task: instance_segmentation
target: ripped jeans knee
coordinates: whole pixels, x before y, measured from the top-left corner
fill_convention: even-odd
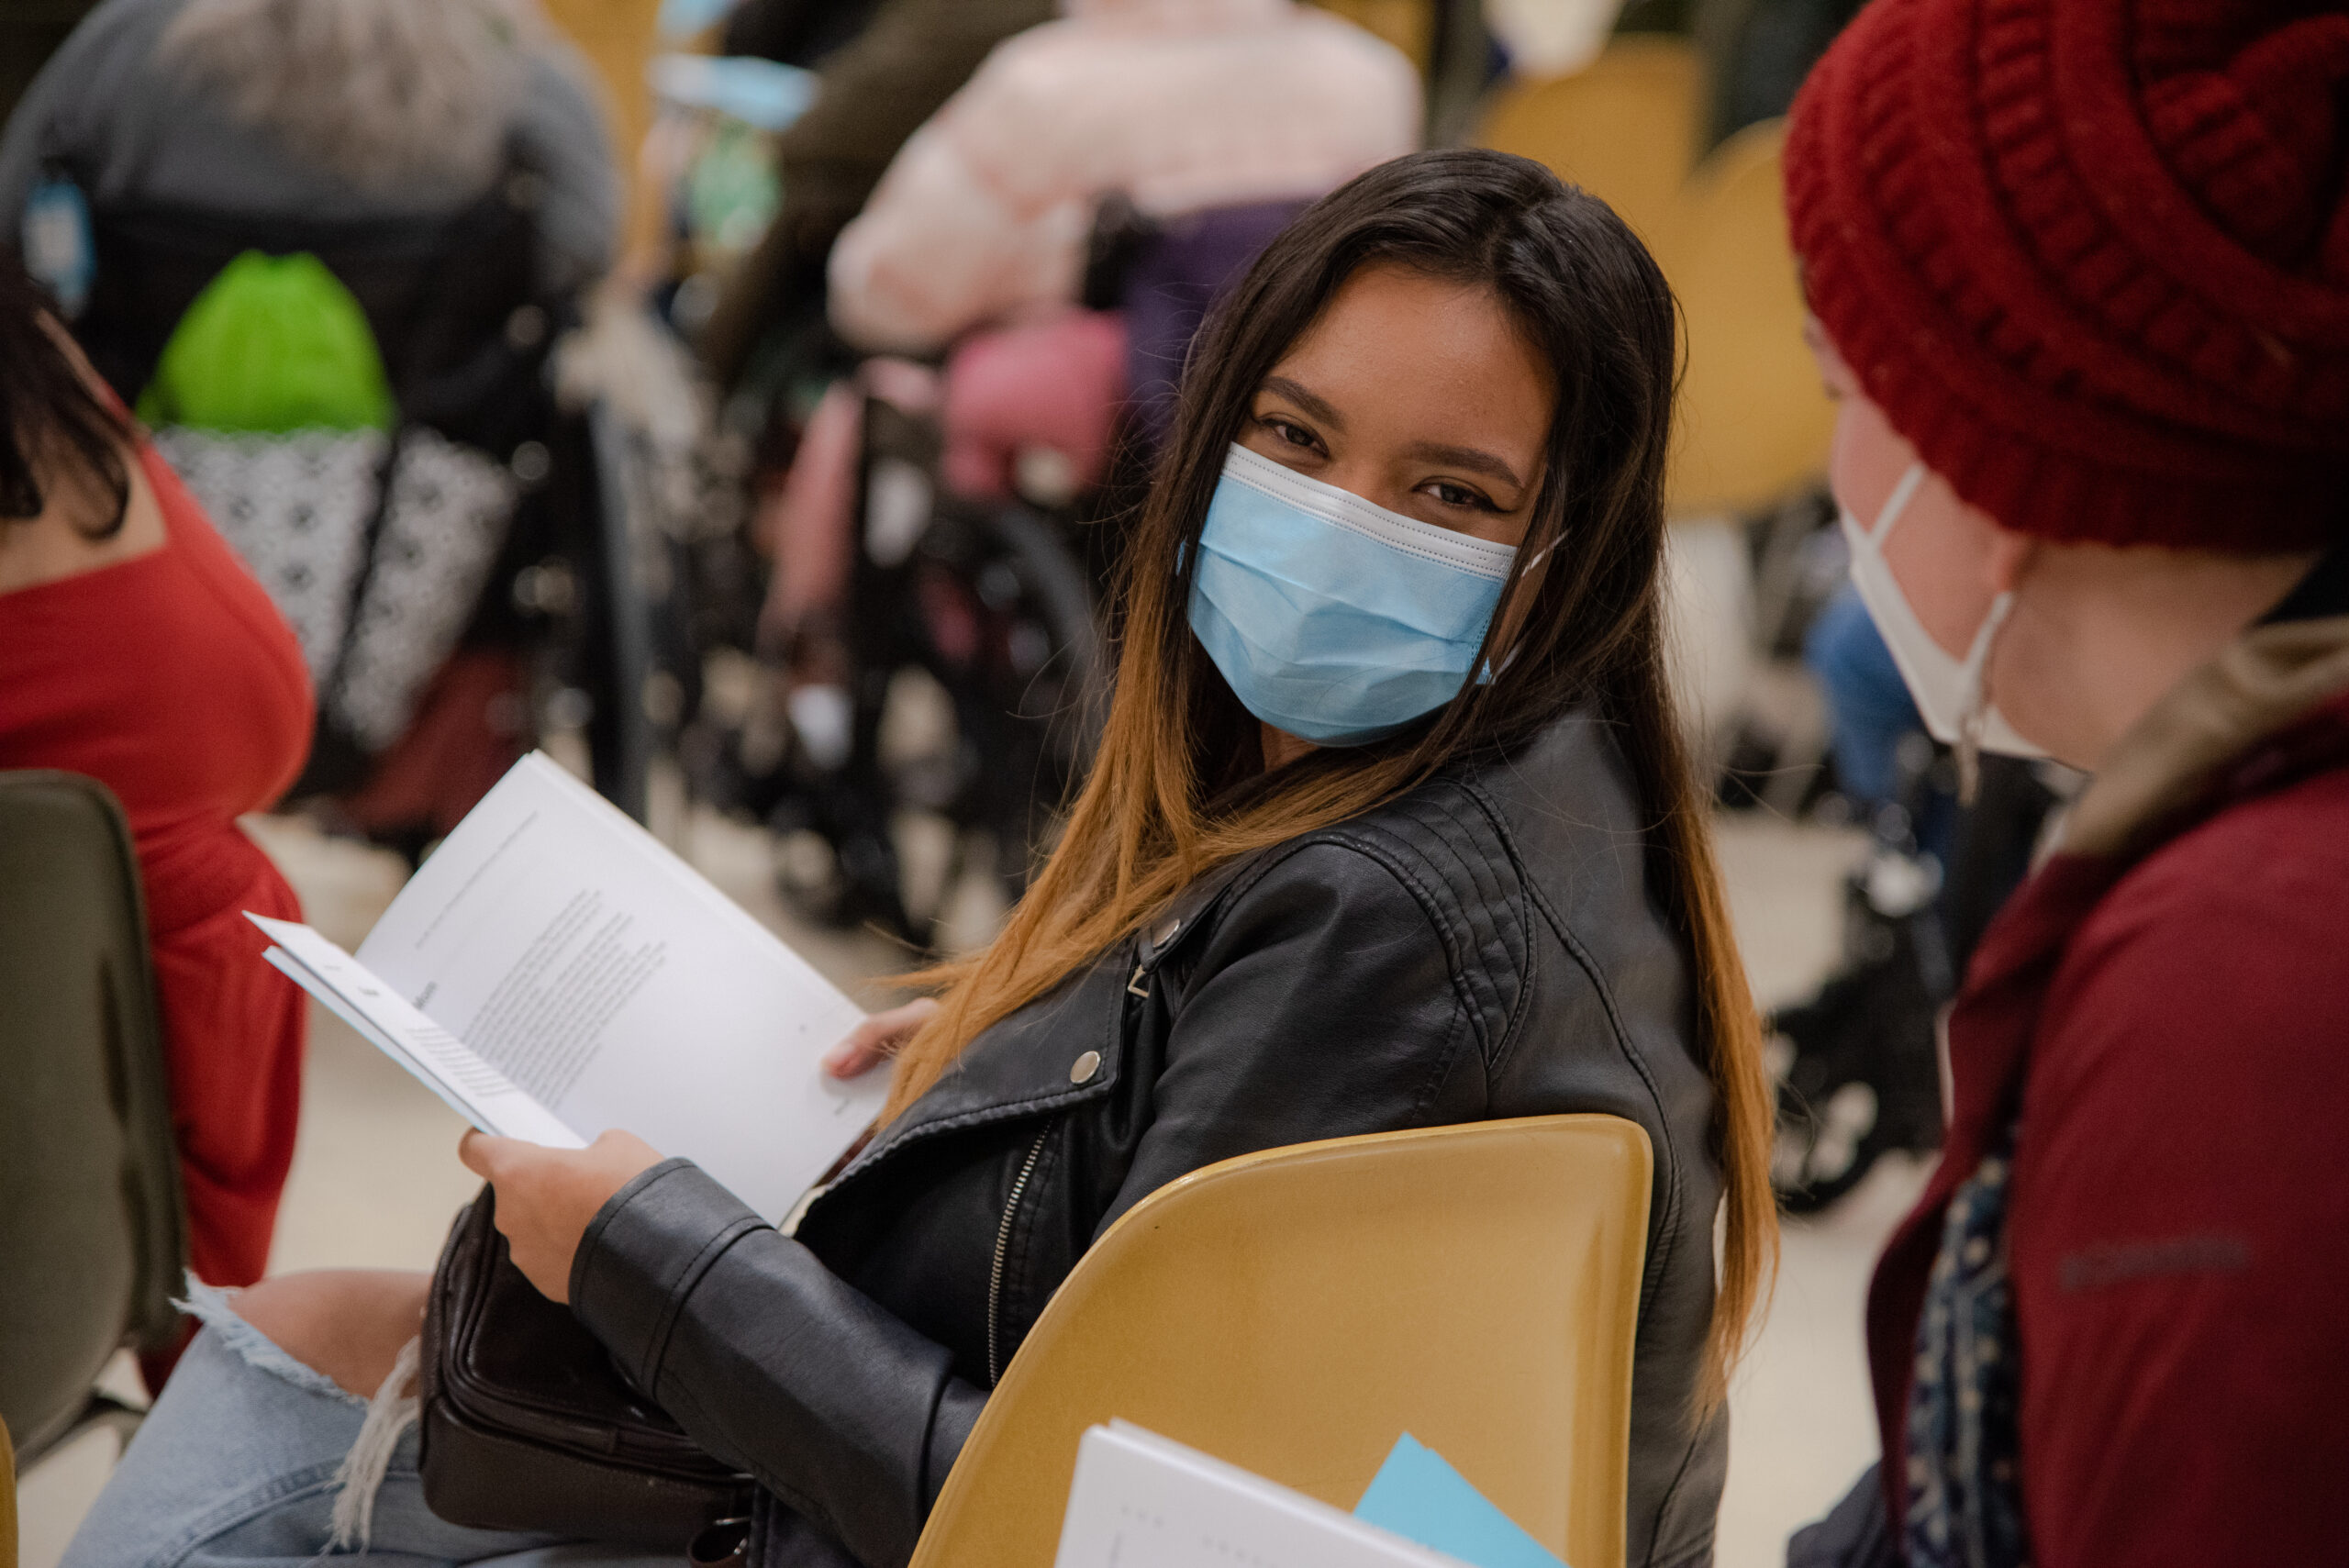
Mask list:
[[[370,1402],[342,1388],[324,1373],[305,1364],[246,1320],[234,1307],[234,1292],[206,1284],[190,1274],[185,1281],[187,1296],[173,1303],[214,1334],[221,1344],[252,1368],[277,1377],[299,1389],[365,1409]]]

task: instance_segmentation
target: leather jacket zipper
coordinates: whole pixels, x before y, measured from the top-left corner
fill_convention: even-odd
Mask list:
[[[1008,1248],[1018,1210],[1051,1130],[1049,1127],[1031,1144],[1011,1186],[1000,1223],[991,1269],[986,1326],[989,1383],[991,1388],[999,1383],[1002,1368],[999,1346],[999,1326],[1002,1292]]]

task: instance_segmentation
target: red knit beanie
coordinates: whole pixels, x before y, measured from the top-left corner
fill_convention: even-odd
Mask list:
[[[2349,538],[2349,11],[2341,6],[2245,0],[1872,0],[1821,61],[1798,99],[1784,162],[1790,224],[1810,306],[1876,404],[1959,495],[2009,528],[2053,539],[2259,552],[2310,548]]]

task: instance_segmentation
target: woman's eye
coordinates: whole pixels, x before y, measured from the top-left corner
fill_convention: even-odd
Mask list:
[[[1427,488],[1439,502],[1449,506],[1490,510],[1496,509],[1491,503],[1475,491],[1461,485],[1438,481],[1431,484]]]
[[[1299,426],[1279,418],[1267,418],[1264,422],[1278,438],[1286,443],[1302,449],[1312,450],[1318,446],[1318,441],[1311,432]]]

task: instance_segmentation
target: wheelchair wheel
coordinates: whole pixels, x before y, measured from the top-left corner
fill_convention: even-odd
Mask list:
[[[699,683],[681,547],[666,526],[640,434],[627,428],[606,402],[589,406],[580,430],[593,479],[582,499],[584,523],[573,544],[584,593],[579,610],[572,691],[584,698],[580,715],[595,788],[634,819],[653,826],[653,782],[663,759],[674,759],[679,730],[697,702]]]
[[[1927,1151],[1938,1146],[1941,1126],[1936,1014],[1949,989],[1939,920],[1928,906],[1897,917],[1876,915],[1856,884],[1847,894],[1849,969],[1827,984],[1812,1002],[1779,1012],[1770,1022],[1769,1051],[1778,1086],[1778,1124],[1773,1181],[1788,1213],[1821,1212],[1857,1187],[1884,1152],[1901,1150]]]
[[[917,581],[928,642],[926,666],[952,696],[965,764],[946,814],[964,828],[990,834],[1007,897],[1017,899],[1052,843],[1057,812],[1092,757],[1105,709],[1107,684],[1089,579],[1080,561],[1049,521],[1022,507],[1003,506],[945,517],[925,542]]]
[[[901,572],[889,576],[887,599],[863,601],[852,755],[844,768],[816,777],[777,817],[777,825],[810,828],[830,846],[829,864],[813,878],[784,878],[785,894],[805,913],[836,926],[873,925],[924,951],[941,950],[953,897],[973,862],[991,860],[1000,899],[1015,903],[1052,844],[1060,807],[1094,752],[1107,682],[1088,579],[1078,558],[1047,519],[1020,508],[970,506],[942,502]],[[938,825],[947,831],[942,869],[908,851],[926,820],[934,851]],[[885,635],[889,658],[870,656]]]
[[[1002,899],[1016,902],[1052,842],[1060,808],[1090,762],[1105,710],[1108,673],[1096,621],[1093,578],[1063,522],[1020,504],[952,496],[937,481],[941,433],[933,418],[872,397],[866,403],[854,552],[845,612],[836,631],[847,679],[834,690],[847,713],[823,721],[842,751],[820,766],[806,733],[795,740],[789,784],[768,817],[782,844],[777,880],[785,897],[809,917],[835,926],[873,925],[920,950],[936,951],[972,862],[991,857]]]

